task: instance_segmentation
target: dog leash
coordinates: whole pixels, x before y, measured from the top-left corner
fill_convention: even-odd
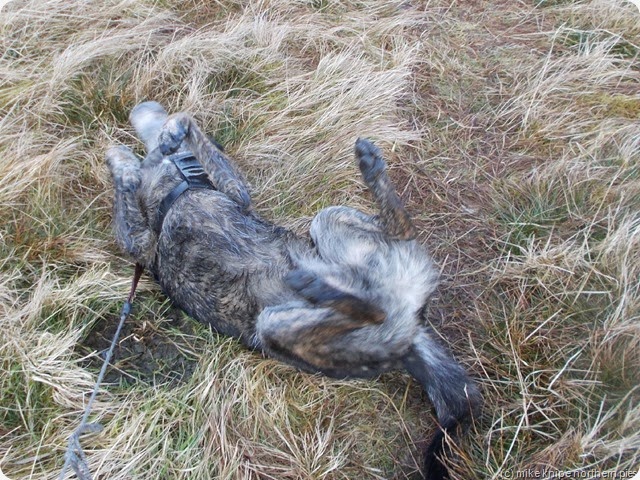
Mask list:
[[[136,263],[134,275],[128,297],[122,309],[119,323],[97,379],[93,391],[85,409],[80,425],[76,429],[69,438],[67,449],[65,453],[65,463],[58,479],[63,480],[65,474],[69,467],[73,468],[78,480],[92,480],[91,472],[88,465],[86,456],[80,444],[80,436],[85,433],[96,433],[101,431],[103,427],[98,422],[88,423],[88,419],[94,402],[112,356],[126,318],[130,315],[132,303],[139,280],[145,268],[141,264]]]

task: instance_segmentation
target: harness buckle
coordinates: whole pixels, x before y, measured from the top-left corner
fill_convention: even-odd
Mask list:
[[[177,168],[183,180],[180,184],[173,188],[161,202],[158,208],[158,235],[161,230],[166,215],[176,200],[185,192],[190,189],[215,189],[208,176],[195,156],[189,152],[173,154],[168,157],[174,164]]]

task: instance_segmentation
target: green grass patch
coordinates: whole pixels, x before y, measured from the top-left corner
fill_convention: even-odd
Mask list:
[[[65,82],[59,95],[60,112],[55,114],[53,120],[64,125],[80,127],[89,131],[95,131],[105,123],[120,125],[127,123],[129,113],[135,104],[132,88],[135,82],[133,67],[122,69],[122,60],[114,58],[96,62],[88,66]]]
[[[608,44],[609,54],[623,58],[632,59],[638,56],[639,51],[638,46],[632,43],[621,36],[605,30],[582,30],[573,29],[565,31],[567,32],[560,37],[561,42],[568,46],[577,48],[579,52],[584,53],[588,52],[595,46],[599,44]]]

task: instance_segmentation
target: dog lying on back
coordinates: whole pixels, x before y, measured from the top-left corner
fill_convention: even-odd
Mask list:
[[[438,344],[429,328],[421,324],[420,313],[437,283],[437,273],[426,251],[415,239],[415,229],[386,172],[386,164],[378,148],[365,139],[356,141],[355,152],[361,173],[379,208],[379,215],[371,216],[345,206],[325,208],[316,215],[310,226],[310,239],[302,238],[259,217],[253,210],[248,188],[236,166],[215,143],[211,142],[188,115],[181,113],[169,116],[157,102],[146,102],[136,106],[129,117],[139,137],[145,144],[148,154],[142,162],[126,147],[113,147],[105,154],[115,185],[114,217],[116,239],[120,247],[153,275],[171,300],[195,319],[211,326],[215,331],[238,338],[243,344],[306,371],[323,373],[332,377],[372,377],[393,369],[406,370],[422,384],[434,406],[440,427],[425,453],[424,475],[428,480],[447,478],[447,471],[439,459],[445,448],[445,433],[466,422],[480,404],[480,393],[459,364]]]

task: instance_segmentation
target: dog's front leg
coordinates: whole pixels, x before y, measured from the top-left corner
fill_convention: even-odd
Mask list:
[[[168,155],[178,150],[182,144],[199,160],[217,190],[225,194],[241,207],[243,211],[249,210],[251,203],[251,198],[245,180],[232,160],[228,157],[207,138],[189,115],[183,113],[179,113],[169,117],[159,136],[159,148],[164,155]]]
[[[138,198],[138,190],[141,180],[140,162],[131,150],[125,147],[111,147],[106,154],[106,160],[112,175],[115,189],[114,208],[114,228],[118,245],[139,263],[147,267],[153,259],[155,237],[149,228],[140,210]]]

